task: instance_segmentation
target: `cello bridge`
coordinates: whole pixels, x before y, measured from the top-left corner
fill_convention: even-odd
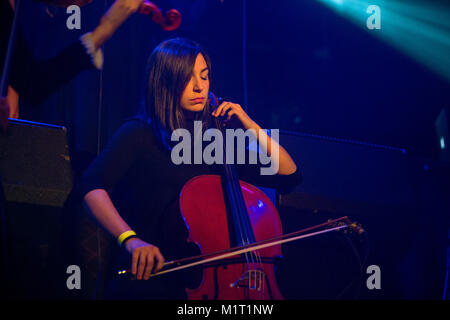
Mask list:
[[[230,284],[230,287],[235,288],[245,288],[253,290],[257,290],[259,291],[264,290],[264,283],[266,275],[265,275],[264,271],[260,270],[249,270],[244,273],[243,273],[241,277],[234,282]]]

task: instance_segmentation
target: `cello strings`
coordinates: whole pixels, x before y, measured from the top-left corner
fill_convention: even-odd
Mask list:
[[[247,245],[251,243],[248,237],[248,230],[244,229],[243,225],[245,225],[242,219],[242,214],[239,214],[239,209],[242,209],[238,207],[233,210],[232,209],[233,219],[239,230],[240,237],[241,241],[241,245]],[[233,175],[229,166],[226,166],[227,176],[231,178],[230,192],[229,193],[233,200],[233,204],[240,203],[237,201],[238,195],[237,190],[233,187],[235,184],[235,176]],[[250,251],[250,253],[245,253],[246,264],[249,269],[251,262],[248,261],[253,261],[253,255]],[[244,230],[247,231],[244,234]]]
[[[252,265],[248,266],[249,270],[255,270],[250,272],[249,285],[250,289],[252,286],[252,280],[253,282],[253,287],[258,288],[262,280],[261,276],[261,272],[257,271],[261,268],[262,263],[259,251],[251,251],[251,261]],[[253,229],[251,224],[251,220],[249,219],[249,215],[242,193],[240,186],[238,177],[234,175],[234,179],[238,182],[234,184],[240,187],[236,191],[242,199],[241,203],[242,205],[241,209],[243,214],[240,215],[241,218],[245,227],[247,238],[248,243],[252,243],[256,242],[256,240],[253,233]],[[251,239],[248,238],[251,237]]]
[[[241,193],[239,181],[237,178],[236,173],[231,167],[227,165],[228,174],[227,176],[231,178],[231,191],[233,195],[235,204],[238,204],[237,210],[234,211],[235,217],[235,221],[238,221],[240,236],[245,245],[247,245],[253,242],[249,238],[249,229],[248,224],[244,219],[244,213],[246,213],[248,218],[247,210],[242,207],[246,202],[242,203],[243,201],[242,193]],[[253,262],[254,260],[253,254],[251,251],[249,254],[245,253],[248,269],[249,267],[249,261]],[[238,205],[241,204],[241,206]]]
[[[225,173],[229,180],[226,184],[227,195],[230,197],[230,207],[233,205],[231,212],[233,219],[233,223],[238,232],[235,231],[235,237],[239,232],[240,245],[248,245],[251,243],[255,242],[253,231],[249,218],[247,209],[238,178],[234,167],[229,166],[226,161],[226,150],[228,145],[226,145],[227,141],[223,145],[223,152]],[[261,266],[261,260],[259,254],[251,251],[250,253],[245,253],[245,258],[247,266],[247,270],[252,270],[251,264],[255,264],[256,260]],[[215,120],[216,128],[220,129],[221,133],[224,134],[224,125],[217,117]],[[250,271],[248,278],[248,286],[251,287],[252,277]],[[217,106],[219,105],[219,101],[214,96]],[[250,234],[252,239],[250,239]],[[256,276],[255,281],[256,283]]]
[[[250,219],[249,218],[247,209],[238,178],[234,170],[232,173],[233,185],[233,190],[240,201],[237,202],[239,206],[239,218],[241,222],[240,224],[244,226],[244,231],[246,243],[247,245],[256,241],[254,237]],[[250,263],[247,263],[248,272],[248,286],[250,290],[253,287],[257,287],[258,280],[256,271],[254,270],[255,264],[261,264],[261,260],[259,256],[257,251],[253,251],[255,252],[250,252]]]
[[[226,176],[232,179],[226,184],[227,195],[231,198],[229,205],[233,205],[237,203],[237,197],[236,190],[234,190],[233,186],[235,182],[234,175],[232,174],[230,166],[226,162],[226,140],[223,146],[224,167]],[[241,241],[240,245],[247,245],[250,243],[248,237],[244,239],[243,231],[242,222],[240,218],[241,215],[239,214],[236,216],[238,208],[234,207],[230,209],[233,217],[233,221],[235,226],[238,230]],[[215,120],[217,129],[218,127],[222,133],[224,133],[224,128],[221,122],[216,118]],[[249,263],[249,254],[245,252],[245,257],[248,267]],[[230,186],[228,183],[232,183]],[[246,241],[243,244],[242,241]],[[250,255],[251,259],[252,259],[251,253]],[[236,229],[235,234],[236,236]]]
[[[235,168],[233,168],[226,163],[226,146],[227,140],[223,146],[223,152],[225,172],[230,181],[226,181],[231,185],[227,185],[228,195],[231,199],[230,208],[232,203],[234,207],[231,210],[235,227],[239,229],[238,231],[241,243],[239,245],[248,245],[251,243],[255,242],[253,230],[249,221],[248,213],[240,186],[239,180],[236,173]],[[248,253],[245,253],[245,258],[248,270],[251,270],[251,263],[255,264],[255,260],[261,264],[260,257],[252,252]],[[215,120],[216,126],[223,134],[225,129],[223,123],[216,118]],[[250,287],[252,278],[250,273],[248,280],[248,284]],[[248,239],[250,235],[252,235],[252,239]],[[235,229],[235,236],[237,233]],[[217,99],[216,102],[218,104]]]

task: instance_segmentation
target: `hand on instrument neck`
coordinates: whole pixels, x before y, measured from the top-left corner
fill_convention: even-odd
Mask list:
[[[248,115],[240,105],[230,102],[224,101],[211,114],[215,117],[225,117],[224,122],[229,126],[231,125],[235,127],[241,127],[245,129],[252,129],[256,130],[260,128]]]

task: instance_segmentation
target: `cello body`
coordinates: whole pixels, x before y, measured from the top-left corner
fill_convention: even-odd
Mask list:
[[[276,282],[273,262],[282,256],[281,245],[260,250],[251,256],[230,258],[203,266],[203,277],[199,287],[192,289],[185,289],[189,300],[206,300],[210,299],[225,300],[250,300],[283,299]],[[238,241],[232,237],[234,230],[234,223],[227,212],[227,202],[223,194],[221,175],[203,175],[192,178],[184,185],[181,191],[179,200],[181,213],[189,232],[188,241],[198,245],[203,255],[228,249]],[[270,200],[261,190],[246,182],[239,181],[252,230],[254,236],[253,241],[265,240],[282,234],[282,226],[277,210]]]

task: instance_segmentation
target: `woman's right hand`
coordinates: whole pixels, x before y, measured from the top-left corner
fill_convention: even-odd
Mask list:
[[[125,242],[125,246],[127,250],[132,256],[131,273],[139,280],[143,279],[148,280],[152,272],[157,273],[163,266],[165,260],[161,253],[160,254],[159,248],[142,240],[138,238],[132,238]]]
[[[119,237],[125,230],[132,231],[130,227],[122,218],[116,209],[110,197],[105,189],[95,189],[88,192],[84,197],[84,202],[87,208],[98,222],[102,226],[112,235]],[[130,238],[121,244],[132,256],[131,273],[138,279],[148,279],[152,273],[158,272],[163,266],[164,262],[164,258],[157,247],[136,237]]]

